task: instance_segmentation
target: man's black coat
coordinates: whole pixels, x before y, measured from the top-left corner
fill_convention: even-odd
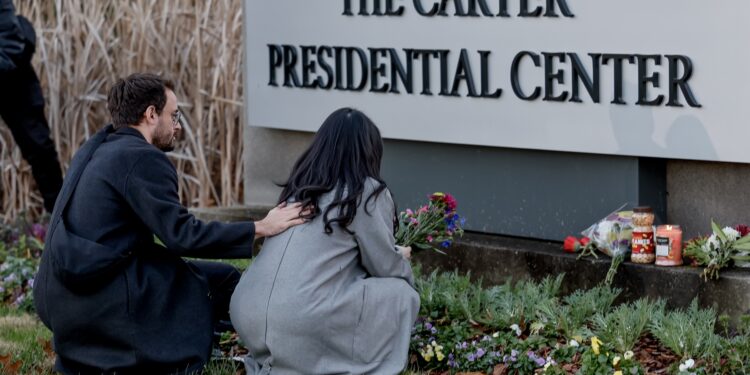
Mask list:
[[[212,314],[207,282],[199,270],[182,260],[182,256],[205,258],[250,258],[255,226],[250,222],[227,224],[202,222],[194,218],[179,202],[176,170],[164,153],[148,143],[137,130],[127,127],[115,131],[109,126],[89,140],[74,157],[52,215],[44,253],[34,287],[34,295],[37,311],[42,320],[53,332],[59,370],[66,373],[136,372],[149,373],[191,372],[200,369],[208,361],[212,338]],[[154,234],[164,242],[166,248],[154,244]]]

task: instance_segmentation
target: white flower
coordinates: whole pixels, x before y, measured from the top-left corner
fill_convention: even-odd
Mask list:
[[[569,345],[572,347],[579,347],[579,343],[574,339],[572,339],[569,341]]]
[[[517,336],[521,336],[522,332],[517,324],[514,324],[510,326],[510,329],[514,331]]]
[[[722,229],[723,233],[727,236],[730,241],[738,240],[741,236],[739,232],[733,228],[727,227],[726,227]]]
[[[689,359],[683,363],[682,362],[679,366],[679,370],[682,372],[686,372],[687,370],[691,368],[695,365],[695,361],[693,359]]]
[[[500,333],[498,332],[494,332],[492,335],[493,338],[495,338],[499,337]]]
[[[746,268],[750,267],[750,261],[736,260],[735,261],[735,266],[739,267]],[[744,257],[750,255],[750,252],[744,251],[740,251],[736,253],[737,256]]]
[[[714,234],[712,234],[707,240],[704,246],[704,251],[707,252],[713,250],[718,249],[720,245],[718,237]]]

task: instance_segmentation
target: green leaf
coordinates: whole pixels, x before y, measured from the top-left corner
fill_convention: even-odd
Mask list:
[[[166,247],[166,246],[154,233],[154,243],[159,246],[167,248]]]
[[[734,245],[741,244],[750,244],[750,235],[745,235],[747,236],[742,237],[734,242],[736,244]]]
[[[726,236],[719,226],[712,219],[711,223],[712,229],[714,234],[721,239],[722,243],[727,241],[727,237]]]

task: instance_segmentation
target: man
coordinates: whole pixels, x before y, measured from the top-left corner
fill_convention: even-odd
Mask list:
[[[151,74],[134,74],[116,83],[109,92],[108,105],[114,123],[92,137],[77,153],[73,160],[51,218],[50,227],[34,289],[37,313],[53,333],[57,356],[56,369],[66,374],[109,373],[189,373],[200,370],[209,358],[215,319],[228,318],[228,302],[240,275],[233,267],[215,263],[184,261],[181,256],[201,258],[250,258],[254,238],[274,235],[302,222],[299,205],[278,206],[261,221],[226,224],[200,222],[179,203],[176,170],[164,153],[174,148],[176,133],[180,131],[180,114],[171,82]],[[154,244],[154,236],[159,238],[166,247]]]
[[[0,0],[0,116],[10,129],[15,141],[18,145],[24,158],[30,164],[34,178],[42,195],[45,209],[51,212],[62,183],[62,174],[53,142],[50,138],[50,132],[44,113],[44,102],[39,81],[31,64],[31,59],[34,53],[36,37],[32,26],[25,18],[16,16],[12,0]]]

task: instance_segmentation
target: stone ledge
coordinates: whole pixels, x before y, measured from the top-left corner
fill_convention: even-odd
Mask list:
[[[468,233],[453,246],[446,255],[429,252],[416,253],[414,257],[423,267],[426,273],[436,269],[470,272],[473,278],[483,280],[484,285],[494,285],[506,282],[509,278],[515,280],[531,279],[538,280],[550,275],[566,274],[563,286],[563,293],[567,294],[579,289],[591,288],[603,281],[610,264],[610,258],[601,254],[598,260],[590,258],[577,260],[575,255],[562,252],[560,243],[473,233]],[[742,314],[750,312],[750,270],[736,269],[721,271],[721,279],[704,282],[700,276],[702,269],[690,267],[658,267],[654,265],[643,265],[626,262],[619,267],[613,286],[623,289],[620,300],[634,300],[641,297],[664,298],[669,308],[684,308],[696,297],[703,307],[713,307],[720,313],[727,313],[735,319]],[[212,208],[190,209],[196,216],[203,220],[235,221],[256,220],[263,217],[271,207],[267,206],[240,206],[228,208]]]

